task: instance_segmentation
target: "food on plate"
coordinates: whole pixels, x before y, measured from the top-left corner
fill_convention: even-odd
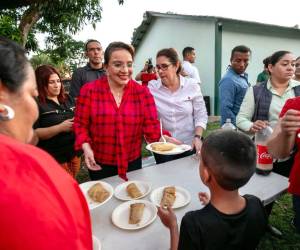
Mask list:
[[[136,224],[140,222],[142,218],[145,206],[145,204],[143,203],[135,203],[130,205],[130,209],[129,224]]]
[[[135,183],[129,183],[131,184],[127,185],[126,190],[128,194],[131,198],[137,198],[142,196],[142,193],[141,192]]]
[[[105,189],[101,183],[96,183],[88,190],[88,194],[91,199],[96,202],[102,203],[104,201],[109,197],[110,193]]]
[[[152,150],[157,151],[169,151],[177,147],[176,146],[175,144],[166,142],[167,143],[163,142],[158,142],[160,143],[155,143],[151,145]]]
[[[165,188],[164,187],[163,194],[161,201],[161,206],[164,207],[170,207],[168,206],[172,207],[176,199],[176,188],[174,186],[170,186]]]

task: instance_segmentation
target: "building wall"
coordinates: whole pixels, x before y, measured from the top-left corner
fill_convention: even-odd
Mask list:
[[[222,75],[224,74],[229,63],[232,48],[236,46],[242,44],[247,46],[251,48],[252,53],[251,60],[247,69],[249,76],[249,80],[252,85],[256,83],[256,78],[259,73],[263,70],[263,59],[270,55],[274,52],[280,50],[286,50],[290,51],[294,53],[296,57],[300,55],[300,39],[296,37],[294,38],[290,38],[283,36],[278,32],[273,32],[269,34],[251,34],[244,32],[240,30],[238,32],[230,31],[223,30],[222,37]]]
[[[211,113],[213,112],[215,79],[214,62],[215,48],[215,44],[214,22],[209,20],[201,22],[195,19],[171,18],[156,18],[151,24],[141,42],[136,52],[134,74],[138,73],[142,68],[147,58],[152,57],[154,66],[156,53],[161,49],[171,47],[176,48],[181,60],[182,58],[182,51],[185,46],[193,46],[196,50],[196,56],[197,56],[195,64],[199,71],[202,83],[201,88],[204,95],[210,96]]]

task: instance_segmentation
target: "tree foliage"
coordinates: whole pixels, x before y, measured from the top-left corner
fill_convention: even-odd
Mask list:
[[[14,6],[24,6],[13,9],[8,9],[0,10],[0,34],[20,43],[29,51],[37,52],[39,54],[43,54],[48,55],[55,64],[59,63],[68,58],[70,67],[82,57],[83,42],[72,39],[72,35],[81,30],[85,25],[90,24],[95,28],[97,23],[101,20],[102,7],[101,6],[101,0],[18,0],[11,3],[12,6],[15,2],[19,2]],[[45,51],[39,51],[36,35],[39,33],[46,35],[46,47]],[[123,4],[123,0],[118,0],[119,4]],[[81,50],[78,48],[82,46]]]

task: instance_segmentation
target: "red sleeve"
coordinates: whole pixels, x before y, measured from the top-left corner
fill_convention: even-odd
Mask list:
[[[155,142],[159,140],[160,136],[160,126],[159,121],[157,116],[157,112],[153,96],[150,93],[148,88],[143,88],[144,90],[143,105],[144,103],[144,124],[143,128],[144,128],[143,132],[145,137],[148,142]]]
[[[293,109],[298,110],[300,111],[300,97],[298,97],[294,98],[288,99],[283,107],[279,116],[280,118],[284,116],[284,115],[289,109]]]
[[[74,121],[75,144],[75,146],[74,144],[75,150],[81,150],[82,146],[82,144],[86,142],[91,143],[91,139],[89,135],[89,125],[91,105],[91,84],[86,84],[80,89],[80,94],[77,100],[76,105]]]

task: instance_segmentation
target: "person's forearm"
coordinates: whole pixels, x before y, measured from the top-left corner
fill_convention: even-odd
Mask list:
[[[203,128],[201,126],[197,126],[195,129],[195,135],[198,135],[202,137],[203,133]]]
[[[179,235],[178,232],[178,227],[176,224],[176,227],[170,229],[170,250],[177,250],[178,248]]]
[[[267,143],[267,145],[269,153],[271,153],[274,158],[284,158],[290,155],[290,153],[292,150],[294,146],[295,136],[286,134],[286,133],[281,132],[279,128],[276,128],[273,134],[269,139]]]
[[[58,124],[56,125],[44,128],[39,128],[35,129],[35,131],[37,135],[40,140],[45,140],[49,139],[53,137],[61,132],[61,129],[60,124]]]

